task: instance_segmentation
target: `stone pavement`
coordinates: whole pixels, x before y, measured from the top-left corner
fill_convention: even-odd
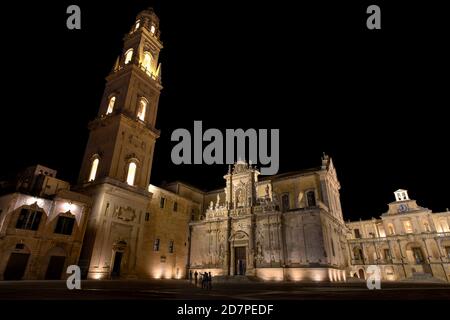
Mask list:
[[[283,282],[235,282],[213,283],[213,290],[204,290],[184,280],[87,280],[81,282],[81,290],[68,290],[65,281],[0,281],[0,300],[100,300],[131,300],[154,299],[208,300],[212,299],[217,300],[298,300],[373,300],[407,299],[411,300],[450,299],[450,284],[392,282],[382,283],[381,290],[368,290],[364,283],[305,283]]]

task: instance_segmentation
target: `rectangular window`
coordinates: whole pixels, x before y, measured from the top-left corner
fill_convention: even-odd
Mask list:
[[[355,238],[361,238],[360,230],[358,229],[354,229]]]
[[[390,261],[392,258],[390,252],[390,250],[388,249],[384,249],[384,254],[385,260]]]
[[[160,200],[160,208],[164,208],[165,204],[165,198],[161,197]]]
[[[169,253],[173,253],[174,251],[174,242],[175,241],[171,240],[169,242]]]
[[[176,212],[178,208],[178,203],[176,202],[174,202],[173,209],[174,212]]]
[[[450,246],[446,246],[445,249],[447,254],[447,258],[450,259]]]
[[[55,233],[66,235],[71,235],[72,233],[75,220],[75,218],[69,217],[64,217],[60,216],[58,218],[56,226],[54,232]]]
[[[42,215],[42,212],[38,211],[34,211],[27,209],[22,209],[20,212],[19,217],[16,224],[16,229],[21,229],[37,231],[38,229]]]
[[[421,248],[412,248],[415,261],[416,261],[416,264],[421,264],[425,261],[424,260]]]
[[[145,214],[145,221],[149,221],[150,214],[151,213],[147,212]]]
[[[411,222],[412,221],[406,220],[408,221],[404,221],[405,232],[408,233],[413,233],[413,228]]]
[[[159,239],[155,239],[153,249],[155,251],[159,251],[160,239],[158,238]]]

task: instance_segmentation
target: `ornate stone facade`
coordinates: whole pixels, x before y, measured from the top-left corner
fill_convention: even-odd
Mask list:
[[[237,162],[225,177],[225,188],[204,195],[206,207],[204,218],[190,224],[191,232],[190,269],[199,272],[209,271],[216,275],[239,275],[254,276],[268,280],[323,280],[344,281],[348,257],[346,247],[346,229],[342,217],[339,198],[339,184],[331,158],[324,156],[321,167],[299,172],[268,177],[260,179],[258,170],[244,162]]]
[[[351,276],[365,278],[368,264],[380,266],[382,278],[386,280],[419,279],[427,280],[432,278],[450,281],[450,212],[432,213],[429,209],[421,207],[414,200],[410,200],[406,190],[396,190],[395,195],[396,201],[389,203],[389,210],[378,219],[367,220],[348,223],[349,232],[347,237],[349,254],[351,258],[349,262],[349,272]]]
[[[396,201],[389,204],[389,210],[378,219],[344,223],[339,194],[340,185],[332,159],[324,154],[320,166],[307,170],[263,177],[256,168],[242,161],[229,168],[223,188],[207,192],[178,181],[159,187],[149,184],[155,143],[160,133],[155,127],[161,84],[161,69],[158,61],[162,43],[160,39],[159,20],[151,8],[140,13],[130,31],[125,37],[123,51],[108,77],[98,116],[89,124],[90,134],[82,164],[76,193],[71,191],[68,183],[55,178],[53,170],[40,166],[31,169],[18,180],[17,190],[0,198],[0,278],[42,279],[64,277],[63,270],[68,264],[79,264],[85,277],[99,279],[122,278],[185,278],[191,272],[210,272],[216,276],[249,276],[267,280],[311,281],[345,281],[348,277],[365,278],[368,265],[379,265],[384,280],[398,280],[409,278],[450,280],[450,212],[434,213],[410,200],[405,190],[396,191]],[[67,221],[76,221],[68,233]],[[45,169],[45,174],[34,174]]]

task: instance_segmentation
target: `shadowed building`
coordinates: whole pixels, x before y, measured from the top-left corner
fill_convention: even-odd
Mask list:
[[[41,279],[61,279],[67,277],[66,270],[67,266],[77,264],[78,262],[90,208],[90,198],[78,193],[70,191],[69,183],[56,178],[56,171],[43,166],[37,165],[27,169],[19,175],[0,197],[0,280]]]

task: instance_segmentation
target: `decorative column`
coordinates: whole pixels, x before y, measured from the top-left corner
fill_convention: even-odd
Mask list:
[[[402,265],[405,276],[405,280],[407,278],[407,274],[404,263],[404,258],[405,258],[402,251],[400,240],[398,238],[397,242],[399,247],[400,252],[401,260]]]
[[[450,282],[450,280],[448,276],[444,265],[444,261],[445,255],[441,248],[441,244],[439,240],[435,237],[434,239],[438,248],[438,252],[440,257],[441,263],[442,268],[447,281]]]

